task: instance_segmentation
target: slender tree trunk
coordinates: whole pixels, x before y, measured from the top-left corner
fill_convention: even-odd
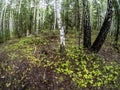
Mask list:
[[[108,0],[108,3],[106,15],[102,26],[100,31],[96,39],[90,49],[91,51],[96,53],[100,50],[102,46],[105,41],[106,38],[111,25],[112,20],[112,16],[113,10],[112,0]]]
[[[3,6],[0,14],[0,43],[3,43],[4,42],[3,37],[3,23],[4,11],[6,7],[7,6]]]
[[[38,36],[39,30],[39,6],[37,4],[37,9],[36,10],[37,12],[36,15],[37,13],[36,18],[36,33]]]
[[[81,29],[82,24],[81,26],[82,20],[82,15],[80,11],[82,11],[80,7],[80,3],[79,0],[76,0],[76,4],[77,12],[77,23],[76,27],[78,32],[79,32],[78,43],[79,47],[81,43],[81,38],[82,34],[80,33],[82,32]]]
[[[66,18],[65,16],[66,20],[65,19],[66,23],[65,21],[66,27],[66,28],[65,31],[66,29],[65,34],[69,33],[68,32],[68,19],[69,21],[68,16],[68,9],[66,12]],[[67,6],[68,8],[68,5]]]
[[[35,31],[31,32],[36,36],[38,34],[37,31],[37,8],[38,0],[35,0],[34,3],[34,13],[33,20],[34,24],[33,29]]]
[[[120,34],[119,30],[120,26],[119,28],[120,22],[120,16],[119,9],[116,10],[117,23],[117,28],[115,32],[115,47],[117,47],[119,37],[118,39],[119,36],[119,32]]]
[[[36,30],[37,32],[36,28],[37,24],[37,6],[36,4],[35,11],[35,18],[34,16],[35,20],[35,28],[34,26],[35,30],[35,31],[37,34]]]
[[[21,14],[20,16],[21,12],[21,6],[22,0],[19,1],[19,2],[18,15],[18,25],[17,30],[18,38],[22,37],[21,36],[20,27],[20,18]]]
[[[64,19],[65,17],[64,21],[65,29],[65,34],[69,33],[68,32],[69,24],[69,6],[70,0],[65,0],[66,4],[66,9],[64,11]]]
[[[10,38],[14,37],[13,36],[13,14],[11,10],[10,12],[9,22],[9,26]]]
[[[87,0],[83,0],[83,10],[84,20],[83,18],[84,24],[84,37],[83,37],[84,39],[83,42],[84,40],[83,44],[84,48],[90,48],[91,44],[91,29],[90,18],[90,14],[89,5]]]
[[[57,18],[56,13],[56,0],[54,0],[54,32],[56,29],[56,18],[57,20],[56,16]]]
[[[8,8],[5,8],[5,10],[3,14],[3,27],[2,25],[3,31],[3,41],[7,40],[6,39],[5,35],[6,33],[6,22],[5,24],[6,16],[6,9]]]
[[[96,2],[97,14],[97,26],[98,32],[100,29],[100,15],[99,4],[97,2],[96,0]]]
[[[32,34],[32,26],[33,22],[32,24],[33,17],[31,13],[30,12],[29,21],[30,21],[29,24],[28,29],[29,27],[29,34]]]
[[[61,9],[61,5],[60,0],[57,0],[56,4],[57,2],[57,12],[56,10],[57,15],[56,13],[57,17],[58,26],[60,33],[60,51],[61,53],[64,52],[65,48],[65,38],[64,29],[62,24],[61,13],[60,14]]]

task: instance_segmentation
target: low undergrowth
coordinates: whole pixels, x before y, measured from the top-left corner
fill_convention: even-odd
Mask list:
[[[108,62],[101,58],[93,54],[86,54],[81,46],[80,48],[74,47],[69,48],[71,49],[66,49],[66,53],[64,55],[60,55],[59,51],[58,49],[54,50],[49,44],[51,43],[46,40],[42,40],[44,39],[41,37],[29,37],[27,38],[23,38],[16,42],[9,45],[6,45],[4,49],[0,54],[0,89],[3,90],[87,90],[119,90],[120,86],[120,77],[119,79],[120,73],[120,65],[114,62]],[[43,47],[45,48],[43,51]]]
[[[90,90],[99,90],[97,89],[106,90],[119,90],[120,87],[119,86],[120,83],[118,79],[120,74],[120,68],[118,64],[114,62],[107,62],[103,59],[102,59],[97,56],[93,54],[85,54],[84,50],[81,48],[79,49],[75,47],[74,47],[69,50],[67,50],[67,53],[65,57],[61,58],[58,62],[56,70],[57,73],[67,75],[71,78],[71,81],[75,83],[78,87],[84,89],[88,88]]]

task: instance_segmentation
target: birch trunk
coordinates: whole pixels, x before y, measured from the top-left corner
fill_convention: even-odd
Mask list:
[[[54,0],[54,30],[56,30],[56,18],[57,20],[56,11],[56,0]]]
[[[2,26],[3,24],[2,28],[3,26],[3,30],[4,42],[5,40],[5,34],[6,30],[5,32],[6,28],[6,13],[7,5],[6,7],[3,14],[3,21]]]
[[[65,48],[65,38],[64,29],[62,24],[61,13],[60,14],[61,8],[61,4],[60,0],[57,0],[56,4],[57,3],[56,9],[57,7],[56,12],[57,18],[58,26],[60,33],[60,51],[61,53],[64,52]]]
[[[9,22],[9,26],[10,38],[14,37],[13,36],[13,16],[12,11],[10,11],[10,15]]]
[[[39,3],[37,1],[36,5],[37,3],[36,8],[36,16],[35,14],[36,18],[36,33],[38,36],[39,30]]]
[[[19,0],[19,4],[18,11],[18,25],[17,29],[18,37],[19,39],[21,37],[20,28],[20,18],[21,8],[22,0]]]
[[[0,42],[4,42],[5,40],[5,35],[6,25],[5,27],[6,23],[6,10],[8,5],[7,1],[4,1],[2,5],[2,8],[0,16],[0,38],[1,38]]]
[[[37,15],[36,19],[37,17],[36,22],[36,32],[38,36],[39,30],[39,9],[37,9]]]

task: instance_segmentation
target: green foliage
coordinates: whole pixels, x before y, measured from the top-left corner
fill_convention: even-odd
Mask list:
[[[36,63],[37,64],[38,63],[39,65],[38,61],[39,63],[39,59],[34,56],[35,52],[36,52],[37,46],[35,45],[38,45],[44,42],[43,41],[41,38],[42,37],[29,37],[27,38],[22,38],[17,42],[13,44],[9,45],[5,47],[5,51],[8,52],[7,54],[10,59],[10,60],[14,60],[19,59],[19,61],[24,59],[32,61],[30,62],[32,63]]]
[[[30,90],[38,90],[34,88],[40,87],[39,86],[39,83],[43,83],[41,85],[48,83],[50,82],[48,81],[54,81],[54,85],[58,84],[59,85],[63,83],[70,82],[70,85],[72,82],[72,85],[76,87],[76,86],[78,87],[72,90],[91,88],[95,90],[99,90],[103,87],[107,90],[119,90],[120,86],[119,83],[120,77],[119,79],[120,71],[120,66],[114,62],[109,62],[104,60],[93,54],[86,54],[82,47],[76,48],[78,47],[70,47],[71,49],[66,48],[66,50],[65,54],[61,55],[56,51],[52,51],[51,47],[47,49],[47,55],[43,53],[40,53],[40,50],[41,46],[44,46],[49,43],[41,37],[28,37],[26,38],[22,38],[13,42],[9,41],[4,50],[7,54],[6,58],[3,58],[3,60],[0,60],[0,78],[5,80],[1,82],[0,81],[0,85],[4,85],[5,86],[1,88],[5,90],[12,89],[18,89],[20,90],[26,87]],[[64,88],[62,85],[61,90],[63,89],[64,90]],[[53,35],[55,33],[50,33],[50,35],[52,34]],[[40,82],[36,84],[35,82]],[[46,35],[46,32],[43,33]],[[55,90],[59,90],[61,89],[57,89]],[[26,84],[29,83],[29,85]],[[68,86],[69,85],[65,86],[68,87]],[[48,36],[47,39],[49,38]],[[52,76],[53,78],[50,77]],[[40,89],[43,90],[45,89]]]
[[[56,72],[60,74],[60,73],[63,74],[68,75],[72,80],[74,82],[79,86],[77,87],[83,88],[90,87],[94,88],[98,88],[98,89],[103,86],[107,86],[106,87],[108,86],[106,85],[113,84],[113,86],[118,83],[116,82],[120,73],[120,69],[119,65],[118,65],[115,63],[108,63],[104,60],[100,59],[100,58],[93,54],[91,56],[91,54],[89,55],[85,54],[84,50],[81,48],[79,49],[75,47],[71,48],[73,49],[67,50],[67,52],[66,57],[64,57],[60,60],[56,66],[57,66],[56,71]]]
[[[2,58],[6,60],[0,60],[0,79],[4,79],[4,80],[2,83],[0,80],[0,86],[4,85],[2,86],[4,87],[0,87],[0,89],[8,90],[9,88],[13,90],[14,89],[21,90],[22,88],[29,87],[25,84],[27,84],[26,81],[27,79],[28,81],[30,77],[31,79],[31,72],[33,72],[34,68],[39,68],[41,66],[41,62],[40,62],[39,58],[35,57],[35,51],[37,47],[36,45],[38,45],[42,43],[44,43],[42,39],[41,41],[41,37],[30,37],[26,38],[22,38],[18,41],[16,41],[16,42],[9,45],[6,45],[4,50],[3,51],[7,53],[6,58]],[[32,90],[34,89],[34,85],[31,85],[31,86]],[[31,89],[27,89],[30,90],[31,90]],[[35,71],[34,72],[35,74]]]

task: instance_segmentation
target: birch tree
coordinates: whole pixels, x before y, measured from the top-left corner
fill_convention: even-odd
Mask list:
[[[56,0],[54,0],[54,31],[56,28],[56,18],[57,20],[56,11]]]
[[[9,26],[10,38],[14,37],[13,36],[13,22],[14,24],[13,19],[13,14],[11,10],[10,9],[10,13],[9,22]]]
[[[4,42],[6,37],[5,38],[6,31],[5,33],[6,27],[6,14],[7,8],[9,3],[8,0],[1,1],[4,3],[1,4],[1,8],[0,21],[0,40],[1,38],[0,42]]]
[[[35,0],[34,5],[35,5],[34,8],[34,24],[35,34],[38,35],[38,30],[39,18],[39,1],[37,0]]]
[[[64,29],[62,24],[61,13],[61,0],[56,0],[56,11],[57,19],[58,27],[60,34],[60,51],[61,53],[64,52],[65,48],[65,38]]]
[[[20,18],[21,8],[22,0],[19,0],[18,3],[18,23],[17,30],[18,38],[22,37],[21,36],[20,27]]]

